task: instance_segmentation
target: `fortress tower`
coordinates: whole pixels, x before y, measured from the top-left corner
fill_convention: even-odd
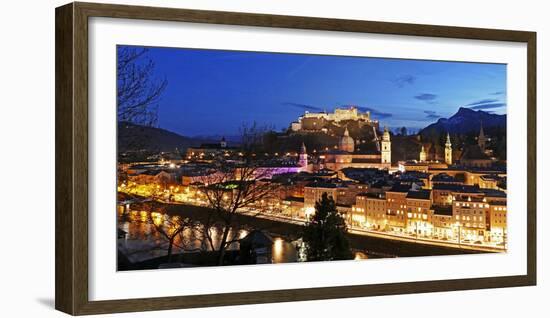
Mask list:
[[[447,133],[447,137],[445,145],[445,163],[449,165],[452,165],[453,160],[452,159],[452,146],[449,133]]]
[[[389,131],[388,131],[387,127],[385,127],[381,143],[381,163],[384,163],[391,164],[391,143]]]

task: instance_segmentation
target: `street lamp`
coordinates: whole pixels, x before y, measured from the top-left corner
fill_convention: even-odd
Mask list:
[[[461,229],[460,222],[456,222],[455,225],[457,226],[458,234],[458,245],[460,249],[461,239]]]

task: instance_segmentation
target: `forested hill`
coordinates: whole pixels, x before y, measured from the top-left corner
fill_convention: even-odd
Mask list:
[[[160,128],[139,125],[127,122],[118,122],[118,152],[131,151],[149,151],[153,152],[164,151],[174,151],[176,148],[180,151],[184,151],[191,146],[198,146],[202,143],[212,142],[209,140],[205,140],[182,136],[176,133]]]

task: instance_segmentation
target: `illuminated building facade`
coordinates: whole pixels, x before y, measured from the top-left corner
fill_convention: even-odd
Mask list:
[[[490,206],[489,205],[484,197],[477,195],[461,195],[456,197],[452,204],[453,212],[453,221],[455,222],[456,230],[460,232],[461,241],[472,242],[484,242],[487,228],[487,222],[486,218],[488,214]]]
[[[384,130],[384,131],[381,143],[381,162],[384,164],[390,164],[391,166],[391,140],[389,132],[387,128],[387,126]]]
[[[323,164],[324,167],[335,171],[339,171],[346,168],[366,168],[389,169],[391,166],[391,142],[389,132],[385,130],[382,140],[378,146],[381,150],[355,152],[355,141],[349,134],[348,130],[346,127],[344,134],[341,138],[338,145],[338,149],[326,151],[322,154]]]
[[[304,187],[304,206],[305,212],[307,216],[312,215],[315,211],[315,202],[320,201],[324,193],[333,198],[335,202],[337,201],[339,192],[339,188],[342,187],[338,185],[333,183],[317,183],[313,184],[310,184]]]
[[[452,211],[452,206],[450,205],[448,206],[433,206],[432,224],[433,230],[433,237],[437,239],[449,240],[454,238],[454,234],[453,225],[454,225]]]
[[[506,203],[500,202],[492,202],[489,209],[487,219],[488,227],[490,231],[488,239],[493,242],[503,242],[503,245],[506,240],[507,228],[507,208]]]
[[[445,146],[445,151],[444,149],[445,155],[445,163],[449,165],[453,165],[452,146],[450,138],[450,136],[447,132],[447,136]]]
[[[362,193],[357,196],[356,203],[353,207],[353,219],[356,224],[363,225],[367,228],[371,229],[380,230],[384,228],[386,219],[386,199],[384,194],[378,193]]]
[[[427,155],[423,144],[421,147],[421,149],[419,155],[419,161],[421,162],[425,162],[427,158]]]
[[[432,204],[432,194],[430,190],[418,190],[416,191],[409,191],[406,196],[407,226],[407,232],[412,234],[426,236],[431,236],[433,231],[432,221],[433,211],[431,208]]]
[[[378,128],[378,121],[370,118],[370,112],[361,112],[354,106],[343,108],[336,108],[333,113],[322,112],[314,113],[306,111],[305,114],[299,117],[298,121],[292,122],[290,126],[291,130],[296,132],[301,131],[323,131],[328,125],[333,124],[337,125],[341,122],[346,121],[355,121],[359,123],[359,125],[369,125]]]
[[[390,229],[394,231],[403,233],[406,232],[407,220],[407,194],[410,190],[410,186],[406,185],[398,184],[392,187],[391,189],[386,192],[386,207],[387,211],[386,215],[387,219],[386,225],[386,229]]]

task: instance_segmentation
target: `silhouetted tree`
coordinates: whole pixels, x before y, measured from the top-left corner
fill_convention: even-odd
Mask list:
[[[169,264],[172,260],[173,248],[177,243],[179,248],[184,248],[182,233],[186,229],[192,228],[193,224],[190,219],[177,216],[170,216],[164,213],[156,212],[149,212],[149,219],[150,223],[159,234],[162,240],[166,242],[167,246],[167,261]]]
[[[252,207],[261,209],[260,202],[269,200],[274,196],[277,185],[260,180],[270,177],[269,171],[262,168],[262,160],[257,157],[258,149],[261,149],[265,130],[258,128],[255,124],[251,126],[243,126],[241,130],[241,143],[238,161],[221,159],[215,162],[216,172],[201,178],[201,183],[205,185],[201,190],[210,209],[204,228],[204,236],[212,250],[218,252],[218,265],[223,265],[226,250],[235,242],[239,240],[239,232],[246,228],[239,217],[239,212]],[[218,233],[222,233],[218,240],[214,240],[213,236]],[[219,228],[218,232],[214,233],[212,227]],[[220,241],[216,245],[215,241]]]
[[[324,193],[319,201],[315,204],[315,213],[311,219],[304,227],[304,231],[303,240],[306,245],[306,249],[307,261],[316,261],[339,260],[351,259],[352,255],[348,240],[346,237],[347,228],[344,219],[336,209],[336,205],[332,197],[328,197],[327,193]]]
[[[117,111],[118,121],[124,121],[147,126],[151,126],[155,124],[157,119],[157,104],[161,96],[167,85],[167,80],[155,78],[154,73],[155,64],[151,58],[147,55],[148,49],[134,47],[122,46],[117,48]]]

